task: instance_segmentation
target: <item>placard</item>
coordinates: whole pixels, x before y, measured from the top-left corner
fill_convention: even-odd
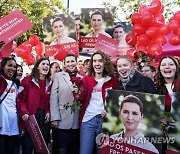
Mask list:
[[[98,50],[104,51],[105,52],[112,57],[116,57],[117,55],[118,46],[119,42],[111,38],[100,33],[97,39],[97,41],[95,45],[95,49]]]
[[[1,19],[0,22],[0,41],[4,41],[6,44],[12,41],[23,33],[29,29],[33,27],[33,25],[23,13],[18,9],[16,9],[16,10],[12,12],[6,16]]]
[[[47,57],[50,57],[51,56],[55,58],[56,60],[56,58],[59,60],[64,60],[64,59],[66,55],[71,53],[75,55],[77,57],[79,57],[79,51],[77,42],[73,42],[69,43],[59,44],[54,45],[50,45],[45,47],[45,52]],[[58,55],[58,58],[57,57]]]
[[[105,109],[107,113],[107,115],[104,119],[102,129],[103,127],[103,133],[108,135],[109,136],[116,134],[122,134],[122,133],[126,128],[122,120],[122,118],[120,114],[120,105],[123,100],[128,96],[130,97],[132,95],[141,101],[143,105],[142,118],[140,121],[136,121],[138,133],[138,137],[149,140],[151,144],[151,146],[147,146],[146,144],[142,144],[138,146],[142,148],[151,151],[156,151],[158,150],[160,154],[162,150],[162,144],[165,143],[169,143],[174,142],[174,138],[163,138],[163,134],[161,129],[160,120],[164,115],[164,108],[165,96],[163,95],[152,94],[146,93],[134,92],[118,90],[108,90],[107,93]],[[159,125],[156,124],[159,123]]]
[[[30,115],[26,123],[25,123],[31,138],[34,145],[37,153],[43,153],[48,154],[49,152],[49,151],[47,147],[41,132],[38,125],[34,115]]]

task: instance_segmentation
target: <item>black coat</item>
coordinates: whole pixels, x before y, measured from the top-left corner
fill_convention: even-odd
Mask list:
[[[140,74],[139,72],[135,71],[134,75],[133,76],[130,80],[126,85],[125,87],[123,86],[121,81],[119,81],[119,83],[117,87],[117,90],[124,90],[128,91],[141,92],[154,94],[157,93],[157,90],[153,81],[149,78]]]

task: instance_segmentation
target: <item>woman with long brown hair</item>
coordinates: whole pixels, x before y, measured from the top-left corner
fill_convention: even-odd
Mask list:
[[[105,98],[105,93],[107,89],[117,88],[116,87],[118,80],[114,75],[113,66],[110,60],[109,56],[108,56],[104,53],[100,51],[96,51],[92,56],[90,61],[90,65],[89,74],[83,78],[83,86],[84,92],[83,90],[81,95],[82,101],[82,107],[80,115],[80,122],[81,126],[80,131],[80,154],[90,154],[92,153],[95,140],[96,136],[101,133],[103,119],[106,115],[106,111],[104,110]],[[98,146],[96,146],[97,152],[98,153],[100,152]]]
[[[20,94],[18,98],[18,103],[20,114],[20,125],[21,129],[25,129],[25,135],[22,141],[22,154],[32,154],[32,152],[34,148],[34,146],[26,127],[25,128],[25,123],[28,119],[29,116],[34,114],[45,141],[46,145],[48,145],[49,141],[49,133],[50,135],[49,129],[50,131],[48,123],[50,119],[50,103],[49,105],[50,97],[51,82],[50,75],[50,62],[48,58],[42,58],[38,60],[37,60],[32,71],[31,75],[26,77],[22,80],[21,84],[24,88],[24,89]]]

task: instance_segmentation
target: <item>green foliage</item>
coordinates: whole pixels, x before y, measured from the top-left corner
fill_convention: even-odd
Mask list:
[[[15,8],[19,8],[29,19],[34,25],[34,27],[30,30],[29,30],[25,33],[22,34],[18,39],[18,44],[20,44],[28,40],[28,39],[31,34],[35,34],[39,36],[39,37],[42,42],[43,37],[42,24],[42,19],[45,17],[61,13],[59,11],[63,12],[67,11],[64,6],[63,2],[59,0],[18,0],[1,0],[0,3],[0,15],[1,17],[6,15],[13,11]]]

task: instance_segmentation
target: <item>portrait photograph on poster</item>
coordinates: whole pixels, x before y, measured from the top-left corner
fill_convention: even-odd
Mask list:
[[[46,45],[46,50],[45,48],[46,56],[51,57],[52,60],[56,59],[57,60],[63,61],[66,55],[69,53],[75,54],[76,57],[80,56],[79,55],[78,43],[75,41],[77,40],[76,36],[75,19],[73,15],[69,14],[58,14],[60,15],[51,16],[44,18],[43,19],[43,27],[44,41]]]
[[[150,151],[154,151],[156,153],[161,153],[162,143],[162,138],[163,134],[161,129],[160,118],[164,117],[164,106],[165,96],[163,95],[159,95],[146,93],[132,92],[117,90],[108,90],[107,93],[105,109],[107,113],[107,115],[103,123],[103,133],[108,134],[108,136],[115,138],[118,137],[128,136],[128,133],[126,134],[126,130],[132,130],[128,132],[132,133],[135,138],[143,138],[147,140],[149,145],[147,145],[143,143],[133,143],[131,144]],[[124,115],[129,114],[130,116],[130,112],[136,118],[130,117],[126,119]],[[124,101],[123,105],[120,104]],[[133,134],[134,132],[135,130],[136,134]],[[131,102],[136,102],[134,103]]]
[[[76,40],[76,38],[73,38],[69,37],[70,34],[75,33],[75,27],[74,16],[70,14],[58,14],[60,15],[50,16],[43,18],[43,25],[44,43],[47,45],[63,44],[64,43],[75,42]]]
[[[80,38],[80,46],[82,49],[83,47],[82,52],[87,53],[93,53],[97,50],[94,49],[97,37],[98,37],[99,33],[100,33],[111,38],[113,37],[105,31],[107,30],[107,29],[112,27],[113,25],[113,21],[114,17],[113,16],[109,11],[104,8],[82,8],[81,11],[81,16],[82,26],[81,31],[84,35],[85,34],[86,39],[85,40],[81,40]],[[81,43],[86,40],[86,43],[81,45],[82,44]]]

